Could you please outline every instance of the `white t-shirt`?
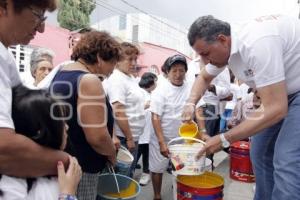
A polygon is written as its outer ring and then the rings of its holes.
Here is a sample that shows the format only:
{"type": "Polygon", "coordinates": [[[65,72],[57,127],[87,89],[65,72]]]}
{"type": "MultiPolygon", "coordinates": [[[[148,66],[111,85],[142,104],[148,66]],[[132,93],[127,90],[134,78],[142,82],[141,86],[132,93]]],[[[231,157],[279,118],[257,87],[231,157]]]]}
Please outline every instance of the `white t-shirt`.
{"type": "MultiPolygon", "coordinates": [[[[139,140],[139,144],[148,144],[150,140],[150,136],[155,133],[154,132],[154,131],[151,118],[151,113],[148,107],[146,110],[145,108],[145,125],[143,133],[140,137],[139,140]]],[[[150,102],[151,100],[151,94],[145,90],[143,88],[143,92],[145,97],[145,103],[150,102]]]]}
{"type": "MultiPolygon", "coordinates": [[[[191,84],[186,82],[181,86],[174,86],[169,81],[162,84],[158,85],[155,90],[151,94],[150,111],[160,116],[161,120],[161,124],[165,141],[166,142],[173,138],[178,137],[178,133],[179,127],[182,123],[181,116],[182,111],[187,99],[189,96],[191,88],[191,84]]],[[[156,139],[155,133],[153,133],[150,142],[152,142],[152,138],[156,139]]]]}
{"type": "Polygon", "coordinates": [[[243,99],[245,95],[246,97],[248,95],[248,91],[250,87],[246,84],[244,83],[243,83],[239,86],[240,90],[240,98],[242,98],[243,99]]]}
{"type": "MultiPolygon", "coordinates": [[[[211,84],[215,85],[217,95],[211,92],[207,91],[204,94],[199,102],[198,102],[196,107],[200,107],[206,103],[213,105],[215,105],[217,109],[218,108],[220,100],[221,99],[225,98],[230,95],[230,74],[228,69],[226,67],[226,69],[212,80],[211,84]]],[[[201,62],[200,58],[197,58],[193,60],[188,64],[187,81],[193,84],[196,78],[196,77],[200,72],[201,64],[202,64],[204,68],[205,64],[201,62]]]]}
{"type": "Polygon", "coordinates": [[[188,70],[186,74],[186,81],[191,82],[189,83],[193,84],[196,78],[200,73],[200,68],[203,66],[201,65],[205,66],[205,65],[201,60],[200,58],[195,58],[197,59],[194,59],[188,63],[188,70]]]}
{"type": "Polygon", "coordinates": [[[27,189],[27,184],[26,179],[17,178],[3,175],[0,181],[0,188],[3,192],[3,196],[0,196],[0,200],[57,200],[59,195],[59,188],[57,178],[47,178],[41,177],[36,179],[36,180],[33,184],[31,189],[28,194],[27,189]]]}
{"type": "Polygon", "coordinates": [[[226,109],[230,109],[233,110],[237,102],[238,98],[242,97],[240,96],[241,92],[240,93],[240,88],[237,84],[231,83],[230,86],[230,91],[232,94],[233,95],[232,100],[227,102],[225,107],[226,109]]]}
{"type": "MultiPolygon", "coordinates": [[[[128,118],[129,125],[134,139],[134,141],[138,141],[140,136],[143,132],[144,127],[145,123],[144,98],[143,92],[136,81],[133,76],[128,76],[122,72],[117,69],[115,69],[112,74],[107,80],[105,84],[106,92],[108,96],[111,103],[119,102],[124,105],[126,110],[126,114],[128,118]]],[[[116,122],[114,124],[115,132],[117,136],[123,137],[125,136],[116,122]]]]}
{"type": "Polygon", "coordinates": [[[12,105],[12,87],[13,87],[17,85],[22,83],[21,82],[15,61],[14,57],[13,56],[4,45],[0,41],[0,96],[0,128],[9,128],[14,129],[14,124],[11,115],[12,109],[11,111],[12,105]]]}
{"type": "MultiPolygon", "coordinates": [[[[244,26],[240,31],[236,32],[233,30],[231,34],[231,50],[228,65],[237,78],[243,81],[252,88],[259,88],[273,84],[285,80],[288,94],[294,93],[300,90],[300,22],[298,19],[285,16],[266,16],[254,20],[244,26]]],[[[223,69],[218,69],[214,66],[209,64],[206,66],[206,70],[209,74],[216,75],[223,69]]]]}
{"type": "Polygon", "coordinates": [[[161,84],[166,84],[164,83],[168,82],[168,80],[163,74],[162,72],[161,75],[160,73],[157,77],[157,81],[156,84],[157,86],[161,84]]]}

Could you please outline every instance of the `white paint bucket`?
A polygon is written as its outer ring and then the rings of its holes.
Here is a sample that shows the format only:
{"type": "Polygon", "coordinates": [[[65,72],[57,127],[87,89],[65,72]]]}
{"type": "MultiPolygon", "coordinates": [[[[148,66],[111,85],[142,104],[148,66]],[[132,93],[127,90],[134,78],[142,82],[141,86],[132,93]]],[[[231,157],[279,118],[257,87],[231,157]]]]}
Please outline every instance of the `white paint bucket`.
{"type": "Polygon", "coordinates": [[[120,174],[127,175],[131,166],[132,163],[134,159],[133,155],[123,146],[121,146],[118,151],[117,155],[117,159],[116,170],[118,174],[120,174]]]}
{"type": "Polygon", "coordinates": [[[169,143],[168,141],[168,148],[171,154],[170,156],[172,164],[174,165],[176,172],[176,174],[181,175],[198,175],[203,173],[205,169],[205,155],[199,158],[201,159],[196,160],[196,156],[200,150],[205,144],[203,141],[194,138],[184,137],[173,138],[169,143]]]}

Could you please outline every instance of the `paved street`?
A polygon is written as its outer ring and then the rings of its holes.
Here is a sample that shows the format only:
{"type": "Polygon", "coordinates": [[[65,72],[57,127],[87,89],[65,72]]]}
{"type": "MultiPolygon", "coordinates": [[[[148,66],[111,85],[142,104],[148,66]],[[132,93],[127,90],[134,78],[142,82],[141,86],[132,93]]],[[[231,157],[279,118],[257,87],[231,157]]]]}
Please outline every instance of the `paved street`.
{"type": "MultiPolygon", "coordinates": [[[[225,181],[224,194],[224,200],[252,200],[254,195],[253,190],[253,183],[245,183],[233,180],[229,178],[229,158],[226,153],[222,152],[218,152],[220,153],[215,154],[215,163],[216,165],[215,172],[224,177],[225,181]]],[[[163,178],[162,197],[163,200],[173,200],[172,181],[172,177],[169,173],[165,173],[163,178]]],[[[146,186],[143,186],[140,194],[137,200],[152,200],[153,198],[152,183],[150,183],[146,186]]],[[[135,178],[138,180],[141,173],[141,170],[136,170],[135,178]]]]}

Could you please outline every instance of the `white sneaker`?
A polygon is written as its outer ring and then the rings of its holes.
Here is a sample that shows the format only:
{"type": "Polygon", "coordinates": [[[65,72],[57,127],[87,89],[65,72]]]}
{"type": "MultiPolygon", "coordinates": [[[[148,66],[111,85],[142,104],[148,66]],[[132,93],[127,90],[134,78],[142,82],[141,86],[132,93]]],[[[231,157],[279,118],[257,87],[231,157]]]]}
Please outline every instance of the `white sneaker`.
{"type": "Polygon", "coordinates": [[[150,180],[150,174],[144,173],[142,173],[139,183],[140,185],[144,186],[148,184],[150,180]]]}

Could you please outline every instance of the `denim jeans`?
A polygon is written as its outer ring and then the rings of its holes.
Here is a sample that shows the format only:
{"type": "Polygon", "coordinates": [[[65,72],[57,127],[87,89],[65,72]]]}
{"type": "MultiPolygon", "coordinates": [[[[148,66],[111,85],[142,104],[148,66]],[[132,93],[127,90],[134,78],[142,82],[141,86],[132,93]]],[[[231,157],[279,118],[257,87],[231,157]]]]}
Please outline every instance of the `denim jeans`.
{"type": "Polygon", "coordinates": [[[225,109],[224,113],[221,115],[220,126],[220,132],[222,133],[227,131],[227,121],[231,118],[232,112],[234,110],[230,109],[225,109]]]}
{"type": "MultiPolygon", "coordinates": [[[[138,143],[136,140],[135,144],[135,148],[134,151],[131,152],[132,156],[133,154],[134,160],[131,165],[129,171],[127,175],[128,176],[132,178],[133,176],[134,171],[136,167],[137,161],[136,163],[138,151],[138,143]]],[[[119,137],[118,135],[118,137],[120,141],[121,145],[127,148],[128,148],[126,142],[126,138],[122,137],[119,137]]]]}
{"type": "Polygon", "coordinates": [[[256,180],[256,188],[254,200],[280,200],[299,199],[300,195],[300,92],[288,96],[288,100],[289,106],[287,115],[284,119],[272,126],[263,130],[252,137],[251,146],[251,158],[256,180]]]}

